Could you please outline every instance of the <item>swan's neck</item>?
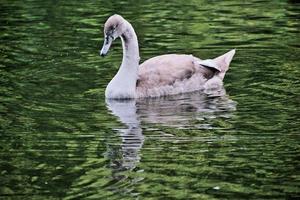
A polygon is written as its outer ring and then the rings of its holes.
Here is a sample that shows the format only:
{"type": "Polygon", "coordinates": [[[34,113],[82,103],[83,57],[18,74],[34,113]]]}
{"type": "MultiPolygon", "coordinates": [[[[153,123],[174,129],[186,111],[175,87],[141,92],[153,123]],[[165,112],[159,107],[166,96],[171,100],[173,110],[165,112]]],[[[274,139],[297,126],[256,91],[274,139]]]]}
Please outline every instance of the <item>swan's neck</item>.
{"type": "Polygon", "coordinates": [[[135,98],[137,75],[138,77],[139,57],[139,50],[137,37],[133,28],[127,21],[125,24],[126,28],[124,32],[121,36],[123,51],[123,56],[122,63],[117,73],[106,88],[106,98],[115,98],[119,99],[128,98],[135,98]]]}
{"type": "Polygon", "coordinates": [[[127,67],[134,68],[134,66],[137,70],[139,63],[139,50],[137,37],[135,32],[132,26],[127,21],[127,28],[121,36],[123,51],[123,58],[121,68],[122,66],[127,67]]]}

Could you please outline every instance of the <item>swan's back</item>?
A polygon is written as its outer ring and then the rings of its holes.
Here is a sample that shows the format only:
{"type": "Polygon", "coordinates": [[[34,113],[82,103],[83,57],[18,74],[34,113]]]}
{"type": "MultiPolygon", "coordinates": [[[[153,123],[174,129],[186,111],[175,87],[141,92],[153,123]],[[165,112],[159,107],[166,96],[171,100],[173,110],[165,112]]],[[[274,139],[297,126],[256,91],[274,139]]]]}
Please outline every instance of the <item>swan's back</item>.
{"type": "Polygon", "coordinates": [[[137,97],[145,97],[149,96],[153,97],[190,92],[197,90],[201,90],[205,82],[213,76],[215,72],[214,69],[209,68],[202,66],[197,63],[201,60],[191,55],[168,54],[166,55],[158,56],[147,60],[139,66],[137,85],[136,91],[137,93],[137,97]]]}

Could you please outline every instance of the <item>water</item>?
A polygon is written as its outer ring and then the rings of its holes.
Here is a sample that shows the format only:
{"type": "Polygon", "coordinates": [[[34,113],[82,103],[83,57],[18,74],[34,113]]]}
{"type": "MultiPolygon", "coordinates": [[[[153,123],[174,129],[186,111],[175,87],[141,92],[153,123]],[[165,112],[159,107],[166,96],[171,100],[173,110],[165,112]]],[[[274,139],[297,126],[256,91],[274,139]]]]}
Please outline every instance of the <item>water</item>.
{"type": "Polygon", "coordinates": [[[1,68],[0,87],[1,100],[0,137],[0,199],[295,199],[300,197],[299,155],[300,101],[300,46],[299,23],[300,8],[296,1],[209,1],[148,1],[94,1],[15,1],[1,0],[0,15],[1,28],[0,41],[1,68]],[[122,52],[120,41],[115,42],[108,57],[100,58],[98,54],[103,41],[102,25],[113,12],[121,14],[132,23],[138,35],[142,60],[164,53],[187,53],[204,58],[211,58],[222,54],[233,48],[237,48],[237,53],[225,78],[225,94],[218,97],[196,93],[139,101],[105,101],[104,92],[106,85],[116,72],[121,62],[122,52]]]}

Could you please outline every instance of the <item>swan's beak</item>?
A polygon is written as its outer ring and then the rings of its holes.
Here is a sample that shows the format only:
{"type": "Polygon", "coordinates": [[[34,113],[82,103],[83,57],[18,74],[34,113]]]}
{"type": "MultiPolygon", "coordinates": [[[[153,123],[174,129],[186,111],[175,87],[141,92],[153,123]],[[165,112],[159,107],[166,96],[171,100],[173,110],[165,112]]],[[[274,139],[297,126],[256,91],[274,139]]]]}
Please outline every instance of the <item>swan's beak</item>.
{"type": "Polygon", "coordinates": [[[107,55],[108,52],[113,40],[113,38],[109,36],[105,36],[105,38],[103,46],[100,52],[100,56],[103,56],[107,55]]]}

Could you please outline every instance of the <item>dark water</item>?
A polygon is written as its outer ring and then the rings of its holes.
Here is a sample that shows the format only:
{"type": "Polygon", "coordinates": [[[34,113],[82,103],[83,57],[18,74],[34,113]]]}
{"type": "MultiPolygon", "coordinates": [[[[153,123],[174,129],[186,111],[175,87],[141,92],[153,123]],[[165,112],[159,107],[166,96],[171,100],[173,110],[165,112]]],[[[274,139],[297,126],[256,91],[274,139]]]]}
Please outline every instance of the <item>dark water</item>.
{"type": "Polygon", "coordinates": [[[174,1],[68,1],[18,1],[0,0],[0,71],[0,103],[0,146],[0,199],[295,199],[300,197],[300,131],[300,44],[300,5],[293,1],[174,1]],[[105,86],[116,72],[121,62],[122,52],[120,40],[116,42],[108,57],[102,59],[97,55],[103,39],[102,25],[113,12],[121,14],[132,23],[138,35],[142,60],[164,53],[191,53],[202,58],[212,58],[237,47],[237,53],[225,78],[226,94],[218,97],[196,93],[142,101],[106,102],[104,96],[105,86]]]}

